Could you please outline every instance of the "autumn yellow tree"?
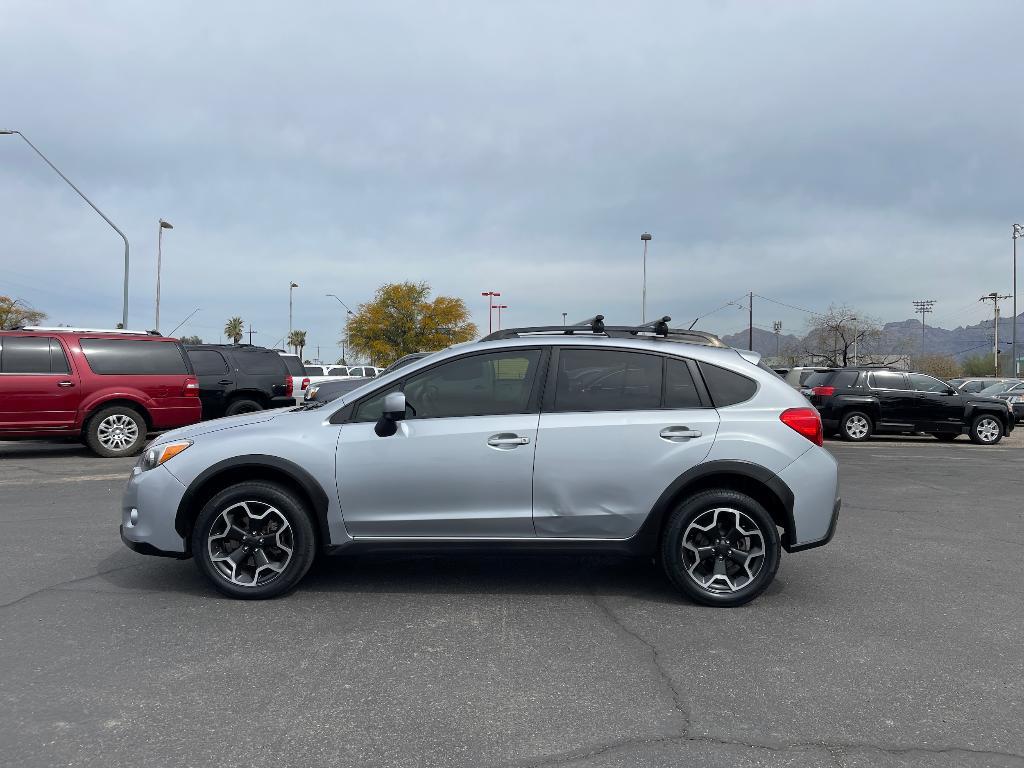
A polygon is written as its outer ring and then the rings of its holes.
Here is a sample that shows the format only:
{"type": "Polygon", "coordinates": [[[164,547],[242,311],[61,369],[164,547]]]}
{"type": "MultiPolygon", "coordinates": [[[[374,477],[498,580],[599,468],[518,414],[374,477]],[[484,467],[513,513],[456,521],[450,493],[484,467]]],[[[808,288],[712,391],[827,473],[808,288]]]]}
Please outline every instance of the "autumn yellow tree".
{"type": "Polygon", "coordinates": [[[0,329],[13,329],[23,326],[37,324],[45,318],[46,314],[33,308],[19,299],[0,295],[0,329]]]}
{"type": "Polygon", "coordinates": [[[473,339],[477,334],[477,328],[469,319],[469,313],[463,299],[441,296],[430,299],[431,289],[427,282],[383,284],[377,291],[373,300],[359,306],[358,311],[348,318],[346,344],[355,354],[369,359],[372,364],[385,366],[411,352],[436,350],[473,339]]]}

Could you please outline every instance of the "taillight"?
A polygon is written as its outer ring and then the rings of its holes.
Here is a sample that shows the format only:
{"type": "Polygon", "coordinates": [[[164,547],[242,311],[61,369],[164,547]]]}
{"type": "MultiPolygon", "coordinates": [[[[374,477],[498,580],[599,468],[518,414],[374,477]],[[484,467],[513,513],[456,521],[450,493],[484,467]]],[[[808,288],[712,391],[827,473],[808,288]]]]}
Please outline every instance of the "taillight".
{"type": "Polygon", "coordinates": [[[186,377],[184,382],[182,394],[185,396],[199,396],[199,383],[197,378],[193,377],[186,377]]]}
{"type": "Polygon", "coordinates": [[[817,410],[810,408],[792,408],[780,413],[780,420],[785,424],[818,446],[823,446],[823,432],[821,420],[817,410]]]}
{"type": "Polygon", "coordinates": [[[822,396],[833,396],[835,392],[835,388],[831,386],[817,386],[812,388],[812,394],[822,396]]]}
{"type": "Polygon", "coordinates": [[[285,397],[291,397],[293,394],[293,378],[289,375],[285,377],[285,397]]]}
{"type": "Polygon", "coordinates": [[[310,381],[308,377],[302,378],[300,390],[304,392],[309,385],[310,381]]]}

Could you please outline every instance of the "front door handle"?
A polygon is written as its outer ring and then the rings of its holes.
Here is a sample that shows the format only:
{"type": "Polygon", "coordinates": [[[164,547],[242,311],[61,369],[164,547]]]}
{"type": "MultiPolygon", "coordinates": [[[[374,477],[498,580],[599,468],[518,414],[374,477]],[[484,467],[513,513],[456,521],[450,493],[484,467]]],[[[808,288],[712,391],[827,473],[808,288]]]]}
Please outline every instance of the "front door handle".
{"type": "Polygon", "coordinates": [[[72,387],[74,386],[74,382],[70,381],[61,381],[57,383],[57,386],[64,388],[72,387]]]}
{"type": "Polygon", "coordinates": [[[678,442],[694,438],[698,438],[702,436],[702,432],[698,430],[694,430],[684,426],[673,426],[664,428],[660,432],[660,437],[666,440],[674,442],[678,442]]]}
{"type": "Polygon", "coordinates": [[[489,446],[500,449],[509,449],[530,443],[530,438],[520,436],[510,433],[499,433],[488,438],[487,443],[489,446]]]}

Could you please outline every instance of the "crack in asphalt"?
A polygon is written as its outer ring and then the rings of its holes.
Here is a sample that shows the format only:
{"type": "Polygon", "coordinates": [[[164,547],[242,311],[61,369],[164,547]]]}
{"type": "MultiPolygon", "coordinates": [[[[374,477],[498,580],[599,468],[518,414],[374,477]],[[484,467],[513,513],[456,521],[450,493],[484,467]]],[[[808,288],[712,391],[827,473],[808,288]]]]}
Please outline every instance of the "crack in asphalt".
{"type": "Polygon", "coordinates": [[[107,574],[128,569],[142,567],[145,563],[137,563],[128,565],[121,566],[98,572],[84,576],[66,580],[58,583],[37,589],[11,601],[0,604],[0,609],[14,606],[32,598],[51,591],[59,591],[68,585],[85,581],[107,574]]]}

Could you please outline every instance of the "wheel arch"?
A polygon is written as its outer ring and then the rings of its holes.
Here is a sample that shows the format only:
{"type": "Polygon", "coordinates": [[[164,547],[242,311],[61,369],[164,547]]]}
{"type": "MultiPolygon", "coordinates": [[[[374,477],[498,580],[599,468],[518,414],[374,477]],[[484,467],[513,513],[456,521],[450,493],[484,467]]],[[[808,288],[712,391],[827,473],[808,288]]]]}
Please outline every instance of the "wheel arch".
{"type": "Polygon", "coordinates": [[[278,484],[298,494],[307,504],[320,549],[330,542],[327,515],[329,503],[327,495],[320,484],[304,469],[291,461],[270,455],[253,454],[231,457],[208,467],[189,484],[178,505],[174,525],[176,531],[186,543],[186,552],[190,554],[192,528],[203,506],[219,492],[234,484],[250,481],[263,481],[278,484]]]}
{"type": "Polygon", "coordinates": [[[224,402],[225,408],[233,402],[240,399],[247,399],[254,400],[262,404],[266,408],[270,406],[271,399],[266,393],[258,389],[247,389],[241,389],[233,390],[225,397],[224,402]]]}
{"type": "Polygon", "coordinates": [[[137,401],[126,397],[111,397],[113,398],[90,404],[83,414],[81,429],[83,432],[87,429],[90,422],[94,416],[104,409],[111,407],[120,406],[129,408],[135,411],[142,417],[145,422],[147,429],[151,430],[153,426],[152,416],[146,407],[137,401]]]}
{"type": "Polygon", "coordinates": [[[795,524],[793,515],[794,497],[791,488],[772,471],[760,465],[749,462],[723,460],[709,462],[690,469],[681,475],[666,488],[659,498],[636,536],[637,548],[645,552],[656,552],[670,512],[687,498],[703,491],[715,488],[726,488],[747,494],[759,502],[767,511],[777,526],[783,530],[782,543],[787,552],[795,542],[795,524]]]}

